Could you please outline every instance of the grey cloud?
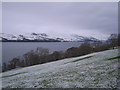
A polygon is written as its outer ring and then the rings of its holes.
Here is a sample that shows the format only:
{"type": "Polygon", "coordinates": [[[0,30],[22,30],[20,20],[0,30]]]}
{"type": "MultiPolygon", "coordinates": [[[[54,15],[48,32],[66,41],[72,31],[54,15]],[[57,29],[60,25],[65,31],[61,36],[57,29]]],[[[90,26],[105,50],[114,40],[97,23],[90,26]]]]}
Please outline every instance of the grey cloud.
{"type": "MultiPolygon", "coordinates": [[[[87,32],[91,32],[102,33],[105,35],[112,33],[116,33],[118,30],[118,21],[117,23],[118,18],[117,3],[110,2],[106,3],[93,2],[81,3],[83,2],[77,3],[64,3],[66,2],[60,3],[56,3],[48,2],[50,3],[45,3],[39,2],[41,3],[3,3],[3,32],[13,33],[30,32],[48,32],[69,33],[75,33],[73,32],[81,33],[85,31],[86,30],[90,30],[87,32]]],[[[89,33],[86,33],[86,35],[89,35],[89,33]]]]}

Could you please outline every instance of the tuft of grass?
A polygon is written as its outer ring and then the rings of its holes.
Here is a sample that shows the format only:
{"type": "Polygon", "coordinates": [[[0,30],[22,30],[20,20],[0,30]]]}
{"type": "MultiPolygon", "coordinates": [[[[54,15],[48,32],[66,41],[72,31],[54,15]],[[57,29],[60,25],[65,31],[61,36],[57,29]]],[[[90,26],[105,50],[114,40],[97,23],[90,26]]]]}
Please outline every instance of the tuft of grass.
{"type": "Polygon", "coordinates": [[[44,85],[40,88],[53,88],[54,86],[54,85],[51,81],[47,80],[42,80],[44,81],[39,82],[39,84],[44,85]]]}
{"type": "Polygon", "coordinates": [[[75,62],[86,59],[93,57],[94,56],[90,56],[86,57],[73,61],[71,62],[75,62]]]}
{"type": "Polygon", "coordinates": [[[118,57],[109,58],[108,60],[120,59],[120,56],[116,56],[118,57]]]}
{"type": "Polygon", "coordinates": [[[13,75],[4,76],[0,77],[0,78],[4,78],[13,76],[25,73],[28,73],[26,72],[20,72],[22,73],[11,74],[13,75]]]}

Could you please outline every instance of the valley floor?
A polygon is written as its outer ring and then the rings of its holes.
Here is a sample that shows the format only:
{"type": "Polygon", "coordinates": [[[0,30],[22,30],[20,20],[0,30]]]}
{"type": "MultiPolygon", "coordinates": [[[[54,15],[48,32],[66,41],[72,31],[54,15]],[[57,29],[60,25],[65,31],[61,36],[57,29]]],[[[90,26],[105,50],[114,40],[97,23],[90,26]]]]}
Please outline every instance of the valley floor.
{"type": "Polygon", "coordinates": [[[2,88],[115,88],[117,87],[118,69],[118,59],[120,58],[118,55],[118,50],[116,49],[112,50],[109,50],[101,52],[94,53],[83,56],[73,58],[69,58],[57,61],[39,65],[32,66],[24,68],[18,69],[13,70],[2,73],[2,82],[2,88]]]}

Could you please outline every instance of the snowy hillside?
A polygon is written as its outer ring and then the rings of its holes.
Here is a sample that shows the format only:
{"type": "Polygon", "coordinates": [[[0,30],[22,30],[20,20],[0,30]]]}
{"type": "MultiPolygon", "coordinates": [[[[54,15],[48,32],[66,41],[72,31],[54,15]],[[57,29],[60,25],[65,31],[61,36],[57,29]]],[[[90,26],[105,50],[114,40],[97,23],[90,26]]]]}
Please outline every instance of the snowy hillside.
{"type": "Polygon", "coordinates": [[[39,65],[32,66],[24,68],[12,70],[7,72],[4,72],[2,78],[2,88],[61,88],[59,87],[66,88],[78,88],[76,87],[83,88],[116,88],[117,83],[118,71],[117,73],[118,61],[118,53],[117,49],[113,49],[115,50],[109,50],[101,52],[89,54],[87,55],[78,57],[65,59],[58,61],[48,63],[39,65]]]}
{"type": "Polygon", "coordinates": [[[0,33],[0,41],[2,39],[4,41],[8,41],[12,40],[13,41],[18,41],[16,40],[21,41],[28,41],[32,40],[36,41],[34,40],[39,41],[82,41],[80,42],[89,41],[97,41],[98,39],[92,37],[88,37],[80,36],[75,34],[64,37],[57,37],[50,35],[48,35],[44,33],[31,33],[18,35],[14,35],[10,34],[0,33]]]}

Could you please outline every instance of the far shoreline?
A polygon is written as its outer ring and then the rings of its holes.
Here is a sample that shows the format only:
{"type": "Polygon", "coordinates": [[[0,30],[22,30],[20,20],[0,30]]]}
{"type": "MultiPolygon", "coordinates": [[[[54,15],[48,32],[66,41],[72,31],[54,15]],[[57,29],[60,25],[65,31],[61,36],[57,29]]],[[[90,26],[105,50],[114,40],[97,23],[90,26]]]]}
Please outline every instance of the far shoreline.
{"type": "Polygon", "coordinates": [[[32,40],[28,41],[17,41],[13,40],[10,40],[6,41],[0,41],[1,42],[95,42],[93,41],[36,41],[32,40]]]}

